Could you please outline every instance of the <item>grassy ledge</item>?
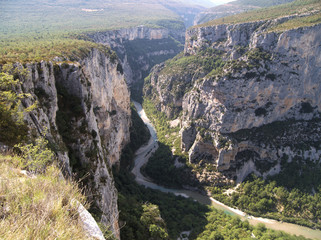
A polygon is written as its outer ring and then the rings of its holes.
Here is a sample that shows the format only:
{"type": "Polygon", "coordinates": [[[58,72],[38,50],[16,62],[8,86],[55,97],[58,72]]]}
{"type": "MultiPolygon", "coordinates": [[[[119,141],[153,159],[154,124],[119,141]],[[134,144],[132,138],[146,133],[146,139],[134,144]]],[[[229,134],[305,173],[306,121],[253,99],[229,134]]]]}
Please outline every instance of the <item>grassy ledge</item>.
{"type": "Polygon", "coordinates": [[[74,198],[86,205],[84,196],[81,193],[76,183],[69,181],[65,181],[62,177],[60,171],[57,167],[50,165],[43,174],[34,175],[22,170],[20,165],[23,160],[20,157],[0,154],[0,233],[1,239],[88,239],[79,220],[78,208],[74,198]]]}
{"type": "MultiPolygon", "coordinates": [[[[52,60],[56,57],[62,58],[63,60],[67,60],[74,61],[86,57],[89,53],[92,48],[96,48],[100,50],[110,56],[113,54],[115,58],[117,56],[113,52],[109,47],[89,41],[78,39],[74,36],[54,36],[51,38],[42,38],[36,39],[28,37],[22,37],[18,39],[14,39],[10,42],[0,41],[0,64],[12,63],[17,62],[23,63],[32,62],[48,61],[52,60]]],[[[80,35],[77,37],[80,38],[80,35]]]]}

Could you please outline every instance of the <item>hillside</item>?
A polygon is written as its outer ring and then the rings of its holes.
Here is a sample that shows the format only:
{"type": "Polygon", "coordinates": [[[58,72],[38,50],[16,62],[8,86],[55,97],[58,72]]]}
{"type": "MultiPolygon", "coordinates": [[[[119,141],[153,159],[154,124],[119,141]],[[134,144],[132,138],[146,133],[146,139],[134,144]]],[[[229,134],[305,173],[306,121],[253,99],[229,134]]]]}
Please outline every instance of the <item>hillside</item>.
{"type": "Polygon", "coordinates": [[[135,27],[142,25],[149,27],[171,29],[184,31],[184,25],[191,21],[197,13],[204,9],[201,5],[187,4],[180,1],[159,1],[155,0],[149,1],[140,0],[130,1],[110,1],[95,0],[90,2],[79,0],[68,1],[64,0],[50,1],[49,0],[43,1],[36,0],[26,1],[12,1],[6,0],[0,2],[0,8],[1,12],[0,19],[0,47],[1,61],[27,61],[38,60],[42,58],[49,59],[53,56],[69,56],[72,52],[86,51],[93,46],[87,42],[88,38],[82,35],[99,31],[103,31],[135,27]]]}
{"type": "Polygon", "coordinates": [[[1,1],[1,29],[0,33],[2,39],[4,36],[12,38],[11,36],[49,34],[58,33],[114,29],[135,26],[142,24],[156,24],[159,19],[179,19],[179,17],[156,1],[143,1],[139,0],[131,1],[106,1],[96,0],[88,2],[79,0],[67,1],[63,0],[55,1],[40,1],[36,0],[26,1],[13,1],[1,1]]]}
{"type": "Polygon", "coordinates": [[[209,26],[225,24],[233,24],[265,20],[272,20],[283,17],[292,15],[284,21],[276,21],[275,25],[280,25],[287,24],[284,22],[296,22],[296,25],[289,25],[287,29],[291,29],[299,27],[308,26],[316,24],[320,22],[321,20],[320,16],[321,4],[319,0],[298,0],[290,3],[272,7],[260,9],[239,14],[235,15],[228,16],[223,18],[216,19],[200,25],[201,26],[209,26]]]}
{"type": "Polygon", "coordinates": [[[204,23],[209,21],[227,16],[233,15],[252,10],[257,9],[278,5],[284,4],[289,2],[293,2],[295,0],[272,0],[268,1],[262,0],[235,0],[237,1],[232,1],[226,4],[220,5],[206,10],[198,14],[195,18],[194,25],[196,25],[204,23]]]}

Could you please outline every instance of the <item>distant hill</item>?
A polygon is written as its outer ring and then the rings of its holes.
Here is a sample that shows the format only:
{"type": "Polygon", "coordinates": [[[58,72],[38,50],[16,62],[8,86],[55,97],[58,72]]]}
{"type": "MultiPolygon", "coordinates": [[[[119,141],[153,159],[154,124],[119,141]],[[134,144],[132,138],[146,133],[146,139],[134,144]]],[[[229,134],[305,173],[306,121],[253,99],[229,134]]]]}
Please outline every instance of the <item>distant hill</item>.
{"type": "Polygon", "coordinates": [[[142,25],[160,25],[159,20],[169,20],[184,21],[188,26],[192,24],[190,14],[194,18],[196,14],[208,7],[214,5],[208,0],[188,1],[176,0],[99,0],[28,0],[30,1],[18,0],[14,1],[8,0],[2,0],[0,3],[1,14],[0,15],[0,38],[34,34],[39,36],[39,33],[55,33],[93,31],[99,30],[114,29],[142,25]]]}
{"type": "Polygon", "coordinates": [[[239,0],[231,2],[234,3],[241,5],[253,6],[260,7],[268,7],[276,5],[284,4],[285,3],[292,2],[295,0],[267,0],[269,1],[263,0],[239,0]]]}
{"type": "Polygon", "coordinates": [[[240,13],[250,10],[273,6],[291,2],[295,1],[293,0],[268,0],[270,1],[262,0],[236,0],[238,1],[233,1],[226,4],[220,5],[206,10],[200,13],[195,17],[194,24],[195,25],[201,24],[209,21],[212,20],[223,17],[240,13]]]}
{"type": "Polygon", "coordinates": [[[258,21],[263,20],[270,20],[291,15],[294,16],[286,21],[282,21],[276,24],[267,31],[282,31],[295,28],[307,26],[311,26],[317,24],[321,22],[321,0],[297,0],[285,4],[272,6],[265,8],[260,8],[255,10],[243,12],[243,13],[235,15],[231,15],[221,18],[215,19],[199,25],[197,26],[210,26],[224,24],[234,24],[241,23],[258,21]]]}
{"type": "Polygon", "coordinates": [[[209,0],[188,1],[176,0],[64,0],[17,0],[13,1],[9,0],[0,0],[0,56],[10,56],[10,59],[29,59],[28,56],[59,55],[64,51],[68,52],[82,48],[86,49],[93,44],[79,40],[87,40],[81,34],[86,33],[133,27],[143,25],[150,27],[174,29],[176,31],[184,32],[186,27],[191,26],[195,15],[204,10],[206,5],[211,4],[209,0]]]}
{"type": "Polygon", "coordinates": [[[209,0],[181,0],[180,2],[187,4],[196,5],[197,5],[209,8],[214,6],[216,5],[218,5],[213,2],[209,0]]]}
{"type": "Polygon", "coordinates": [[[8,0],[2,0],[0,4],[1,13],[0,18],[0,39],[2,35],[11,37],[17,35],[47,33],[76,32],[83,31],[102,30],[134,26],[141,24],[156,24],[160,19],[180,20],[179,16],[161,4],[156,0],[145,1],[141,0],[124,1],[118,0],[114,1],[108,0],[94,0],[90,1],[82,0],[28,0],[30,1],[18,0],[14,1],[8,0]]]}
{"type": "Polygon", "coordinates": [[[159,2],[163,3],[172,4],[170,3],[175,3],[181,5],[187,5],[200,6],[206,8],[211,8],[218,4],[216,4],[213,2],[209,0],[159,0],[159,2]]]}

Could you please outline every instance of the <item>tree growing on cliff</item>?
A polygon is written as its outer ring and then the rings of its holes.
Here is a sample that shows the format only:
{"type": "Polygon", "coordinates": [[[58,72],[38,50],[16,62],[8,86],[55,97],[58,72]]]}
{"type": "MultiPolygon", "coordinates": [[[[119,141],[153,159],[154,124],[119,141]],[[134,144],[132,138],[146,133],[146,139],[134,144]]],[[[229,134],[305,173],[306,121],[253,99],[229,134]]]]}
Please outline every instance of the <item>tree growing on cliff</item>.
{"type": "MultiPolygon", "coordinates": [[[[23,112],[31,110],[32,109],[27,109],[23,110],[21,100],[29,96],[23,93],[17,93],[15,90],[18,86],[20,84],[18,79],[14,79],[14,75],[4,71],[0,73],[0,127],[1,131],[0,138],[0,142],[1,142],[10,146],[22,141],[25,137],[27,133],[28,128],[23,121],[23,112]]],[[[3,67],[2,69],[7,69],[3,67]]]]}

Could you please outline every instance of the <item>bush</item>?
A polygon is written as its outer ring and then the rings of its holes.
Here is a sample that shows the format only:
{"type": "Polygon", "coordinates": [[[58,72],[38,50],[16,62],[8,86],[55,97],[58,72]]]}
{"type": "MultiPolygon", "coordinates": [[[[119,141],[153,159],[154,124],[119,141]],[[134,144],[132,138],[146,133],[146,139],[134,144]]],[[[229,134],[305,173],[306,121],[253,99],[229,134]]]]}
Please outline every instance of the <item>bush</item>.
{"type": "Polygon", "coordinates": [[[20,151],[22,153],[21,157],[22,161],[21,163],[23,168],[27,168],[29,171],[36,172],[44,172],[44,171],[49,163],[52,163],[55,158],[55,156],[53,152],[49,149],[47,147],[48,141],[43,137],[41,136],[36,139],[35,144],[28,144],[24,145],[20,143],[20,144],[15,145],[20,151]]]}
{"type": "Polygon", "coordinates": [[[23,74],[24,69],[19,72],[15,69],[11,69],[11,66],[3,66],[2,70],[6,68],[7,72],[1,72],[0,75],[0,134],[0,142],[12,146],[25,139],[27,135],[28,129],[27,125],[23,121],[23,113],[31,111],[35,108],[36,104],[31,105],[29,108],[23,108],[21,101],[26,98],[30,97],[30,94],[18,93],[15,89],[20,85],[19,80],[15,80],[13,75],[23,74]]]}

